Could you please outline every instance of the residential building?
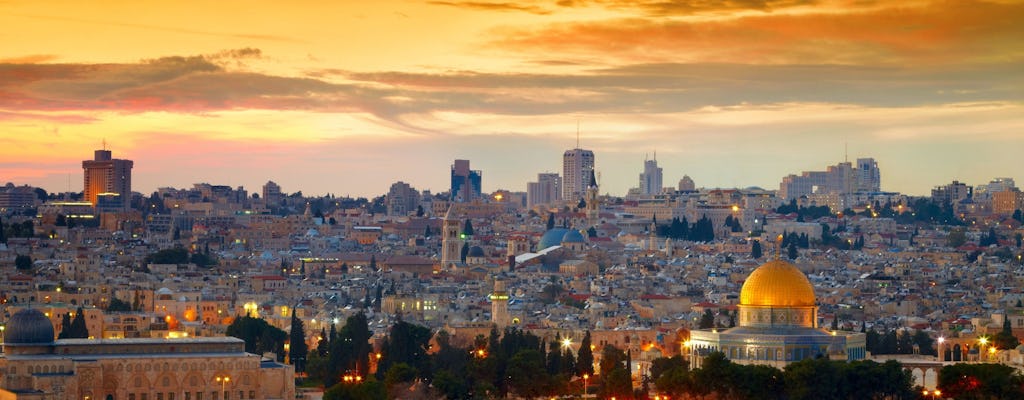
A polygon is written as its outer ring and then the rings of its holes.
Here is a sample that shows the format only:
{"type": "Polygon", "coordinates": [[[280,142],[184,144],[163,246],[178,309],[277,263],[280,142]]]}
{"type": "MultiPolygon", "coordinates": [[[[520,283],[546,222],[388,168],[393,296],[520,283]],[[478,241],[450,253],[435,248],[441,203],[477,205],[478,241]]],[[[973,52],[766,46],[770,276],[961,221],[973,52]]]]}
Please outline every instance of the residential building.
{"type": "Polygon", "coordinates": [[[577,148],[569,150],[566,150],[563,156],[563,190],[562,199],[569,202],[574,202],[585,196],[586,190],[593,182],[590,181],[591,173],[595,167],[595,157],[593,151],[577,148]]]}

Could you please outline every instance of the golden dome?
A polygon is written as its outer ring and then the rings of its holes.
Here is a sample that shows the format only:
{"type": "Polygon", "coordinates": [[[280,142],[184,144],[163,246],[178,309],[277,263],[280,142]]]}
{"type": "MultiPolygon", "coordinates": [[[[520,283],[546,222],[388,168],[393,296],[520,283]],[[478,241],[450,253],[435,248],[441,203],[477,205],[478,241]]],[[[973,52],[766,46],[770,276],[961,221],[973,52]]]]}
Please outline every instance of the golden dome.
{"type": "Polygon", "coordinates": [[[813,287],[805,274],[790,263],[780,260],[772,260],[760,266],[751,273],[742,287],[740,295],[740,305],[753,306],[773,306],[777,307],[796,306],[815,306],[815,295],[813,287]]]}

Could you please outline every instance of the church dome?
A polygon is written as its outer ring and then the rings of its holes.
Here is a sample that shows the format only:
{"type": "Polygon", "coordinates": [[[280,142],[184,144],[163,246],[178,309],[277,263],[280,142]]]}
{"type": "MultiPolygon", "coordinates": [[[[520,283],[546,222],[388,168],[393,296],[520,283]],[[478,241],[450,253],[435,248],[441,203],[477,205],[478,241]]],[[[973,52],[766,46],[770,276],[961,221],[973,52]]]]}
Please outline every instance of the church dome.
{"type": "Polygon", "coordinates": [[[565,233],[562,238],[561,243],[584,243],[585,239],[581,232],[577,230],[573,229],[565,233]]]}
{"type": "Polygon", "coordinates": [[[54,328],[49,318],[44,315],[41,311],[34,309],[28,308],[20,311],[11,316],[6,325],[4,340],[4,345],[29,344],[49,344],[54,342],[54,328]]]}
{"type": "Polygon", "coordinates": [[[780,260],[772,260],[760,266],[751,273],[742,287],[740,295],[740,305],[749,306],[797,307],[806,306],[814,306],[816,301],[813,287],[805,274],[798,269],[793,264],[780,260]]]}
{"type": "Polygon", "coordinates": [[[485,257],[485,253],[483,249],[479,246],[472,246],[469,250],[467,256],[470,257],[485,257]]]}
{"type": "Polygon", "coordinates": [[[554,228],[547,231],[541,238],[538,244],[538,250],[540,250],[554,246],[557,246],[561,244],[562,239],[568,231],[568,229],[562,228],[554,228]]]}

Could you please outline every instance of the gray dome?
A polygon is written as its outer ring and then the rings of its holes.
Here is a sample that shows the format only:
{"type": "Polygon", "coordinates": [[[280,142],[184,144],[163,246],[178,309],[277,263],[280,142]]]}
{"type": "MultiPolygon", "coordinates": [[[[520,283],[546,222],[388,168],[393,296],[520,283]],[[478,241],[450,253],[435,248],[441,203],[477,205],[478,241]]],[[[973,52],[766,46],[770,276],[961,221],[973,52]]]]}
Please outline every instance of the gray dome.
{"type": "Polygon", "coordinates": [[[554,228],[547,231],[541,238],[538,244],[538,250],[540,250],[554,246],[557,246],[561,244],[562,239],[568,230],[564,228],[554,228]]]}
{"type": "Polygon", "coordinates": [[[4,339],[5,345],[16,344],[48,344],[54,342],[54,327],[50,320],[41,311],[34,309],[28,308],[17,312],[8,320],[4,339]]]}
{"type": "Polygon", "coordinates": [[[566,232],[561,241],[563,243],[584,243],[585,239],[581,232],[577,230],[573,229],[566,232]]]}
{"type": "Polygon", "coordinates": [[[483,249],[479,246],[473,246],[469,249],[468,253],[468,257],[485,257],[485,253],[483,249]]]}

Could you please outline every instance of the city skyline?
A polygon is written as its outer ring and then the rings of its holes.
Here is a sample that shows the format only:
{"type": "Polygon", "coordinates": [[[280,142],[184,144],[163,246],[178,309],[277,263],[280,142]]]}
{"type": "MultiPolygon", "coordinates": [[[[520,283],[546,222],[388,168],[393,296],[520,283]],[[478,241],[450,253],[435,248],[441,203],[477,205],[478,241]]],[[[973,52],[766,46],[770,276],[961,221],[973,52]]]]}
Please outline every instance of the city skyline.
{"type": "Polygon", "coordinates": [[[290,193],[378,196],[399,180],[438,193],[449,187],[451,160],[466,159],[487,176],[481,189],[523,191],[539,172],[560,171],[563,151],[578,147],[594,151],[603,193],[621,195],[635,185],[646,153],[657,150],[666,187],[688,174],[699,187],[760,187],[776,190],[782,177],[862,157],[875,157],[882,172],[882,189],[920,195],[955,179],[975,186],[1004,175],[1022,181],[1019,149],[1024,140],[1024,3],[1004,2],[821,3],[812,7],[789,2],[707,4],[686,2],[380,2],[371,4],[175,3],[47,4],[15,1],[0,5],[5,45],[0,54],[0,174],[4,181],[40,186],[50,191],[82,191],[81,163],[106,140],[119,158],[134,160],[133,189],[144,194],[163,186],[186,187],[201,181],[257,189],[272,179],[290,193]]]}

